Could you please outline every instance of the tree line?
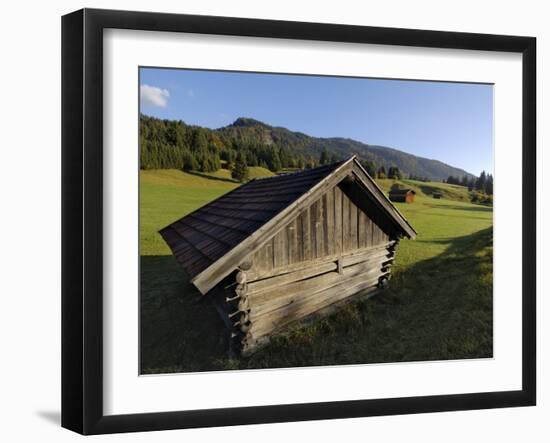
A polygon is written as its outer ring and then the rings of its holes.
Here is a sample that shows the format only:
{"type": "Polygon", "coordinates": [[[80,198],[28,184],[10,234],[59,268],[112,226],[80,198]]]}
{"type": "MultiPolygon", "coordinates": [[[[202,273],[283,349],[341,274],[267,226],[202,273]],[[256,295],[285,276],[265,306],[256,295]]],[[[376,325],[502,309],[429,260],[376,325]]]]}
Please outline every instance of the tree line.
{"type": "MultiPolygon", "coordinates": [[[[165,120],[140,114],[140,169],[170,169],[191,170],[203,172],[213,172],[219,170],[224,160],[224,168],[231,170],[232,176],[239,181],[246,181],[248,177],[248,167],[260,166],[277,173],[282,170],[305,169],[336,162],[342,159],[324,147],[317,158],[310,154],[301,153],[290,145],[288,141],[279,140],[262,142],[262,136],[244,136],[242,128],[236,127],[214,130],[188,125],[181,121],[165,120]]],[[[492,196],[493,190],[493,176],[483,171],[479,177],[459,177],[449,176],[445,182],[464,186],[492,196]]],[[[361,163],[371,177],[381,179],[402,179],[406,175],[396,166],[381,165],[372,160],[361,160],[361,163]]],[[[431,181],[425,177],[409,175],[408,178],[421,181],[431,181]]]]}
{"type": "MultiPolygon", "coordinates": [[[[238,161],[240,171],[236,174],[242,176],[245,167],[260,166],[275,172],[285,169],[306,169],[339,161],[340,157],[334,153],[330,153],[327,148],[323,148],[318,158],[297,152],[285,142],[262,143],[258,141],[261,137],[241,137],[238,128],[234,128],[230,131],[211,130],[200,127],[188,125],[181,121],[166,120],[140,115],[140,169],[167,169],[194,170],[202,172],[212,172],[221,168],[221,160],[225,161],[225,168],[232,170],[238,161]]],[[[366,160],[361,163],[373,178],[389,178],[399,179],[404,176],[397,166],[392,166],[387,169],[384,165],[378,166],[371,160],[366,160]]]]}
{"type": "Polygon", "coordinates": [[[385,179],[394,179],[399,180],[405,177],[404,175],[397,166],[390,166],[387,170],[384,164],[378,167],[376,163],[372,160],[362,160],[361,164],[372,178],[385,179]]]}
{"type": "Polygon", "coordinates": [[[275,172],[285,168],[296,168],[300,169],[316,167],[320,162],[312,156],[297,154],[287,146],[280,146],[276,143],[262,143],[258,141],[238,139],[222,132],[194,126],[187,125],[181,121],[163,120],[152,117],[140,115],[140,169],[166,169],[171,168],[185,170],[194,170],[202,172],[212,172],[221,168],[221,160],[225,160],[226,168],[231,169],[240,155],[240,162],[248,166],[260,166],[275,172]]]}
{"type": "Polygon", "coordinates": [[[471,177],[465,176],[459,177],[449,176],[446,181],[446,183],[451,184],[458,185],[466,187],[471,191],[479,191],[484,193],[488,195],[493,195],[493,175],[488,173],[483,170],[479,177],[471,177]]]}

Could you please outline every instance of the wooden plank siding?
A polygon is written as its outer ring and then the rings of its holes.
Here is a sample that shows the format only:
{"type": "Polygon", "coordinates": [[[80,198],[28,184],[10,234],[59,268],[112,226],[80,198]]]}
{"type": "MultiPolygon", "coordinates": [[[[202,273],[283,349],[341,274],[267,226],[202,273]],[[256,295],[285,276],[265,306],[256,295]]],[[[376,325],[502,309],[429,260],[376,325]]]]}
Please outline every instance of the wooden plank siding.
{"type": "Polygon", "coordinates": [[[302,229],[302,236],[300,240],[300,244],[302,249],[302,258],[304,261],[308,261],[312,259],[311,243],[312,243],[311,239],[310,216],[310,212],[309,207],[298,216],[301,223],[302,229]]]}
{"type": "Polygon", "coordinates": [[[342,192],[342,226],[341,230],[342,240],[342,252],[350,250],[349,233],[350,226],[349,225],[349,199],[342,192]]]}
{"type": "Polygon", "coordinates": [[[366,215],[362,210],[358,210],[358,219],[357,223],[358,223],[357,227],[358,231],[358,247],[359,249],[366,248],[366,237],[367,219],[366,215]]]}
{"type": "Polygon", "coordinates": [[[341,254],[343,250],[342,235],[342,192],[337,185],[332,191],[334,194],[334,236],[333,236],[335,247],[335,254],[341,254]]]}
{"type": "Polygon", "coordinates": [[[242,342],[244,354],[248,353],[265,343],[264,339],[289,324],[317,311],[339,302],[362,290],[374,291],[378,288],[382,279],[386,278],[390,271],[387,263],[393,260],[391,251],[394,246],[392,242],[384,247],[370,249],[366,252],[348,255],[343,264],[343,272],[339,273],[335,261],[315,266],[310,263],[300,270],[264,279],[249,285],[247,297],[249,304],[248,318],[250,323],[242,342]]]}
{"type": "Polygon", "coordinates": [[[253,254],[254,272],[255,278],[263,278],[277,274],[278,270],[294,264],[335,256],[348,254],[359,250],[382,245],[389,242],[390,236],[379,226],[342,191],[338,185],[328,191],[301,212],[298,217],[290,222],[276,233],[274,237],[253,254]]]}
{"type": "Polygon", "coordinates": [[[281,267],[283,267],[288,264],[288,250],[287,246],[288,244],[288,240],[286,228],[277,233],[274,238],[273,261],[275,269],[281,267]]]}

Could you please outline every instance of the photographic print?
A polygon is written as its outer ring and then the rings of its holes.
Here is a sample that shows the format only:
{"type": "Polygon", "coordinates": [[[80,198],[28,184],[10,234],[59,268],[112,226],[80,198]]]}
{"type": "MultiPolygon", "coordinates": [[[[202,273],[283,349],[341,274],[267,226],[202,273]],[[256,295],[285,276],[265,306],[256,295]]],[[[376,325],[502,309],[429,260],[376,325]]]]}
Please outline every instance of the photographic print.
{"type": "Polygon", "coordinates": [[[62,17],[62,426],[83,435],[529,406],[536,405],[536,39],[532,37],[146,12],[82,9],[62,17]]]}
{"type": "Polygon", "coordinates": [[[150,374],[489,358],[493,357],[493,84],[489,84],[142,67],[139,72],[140,240],[140,374],[150,374]]]}

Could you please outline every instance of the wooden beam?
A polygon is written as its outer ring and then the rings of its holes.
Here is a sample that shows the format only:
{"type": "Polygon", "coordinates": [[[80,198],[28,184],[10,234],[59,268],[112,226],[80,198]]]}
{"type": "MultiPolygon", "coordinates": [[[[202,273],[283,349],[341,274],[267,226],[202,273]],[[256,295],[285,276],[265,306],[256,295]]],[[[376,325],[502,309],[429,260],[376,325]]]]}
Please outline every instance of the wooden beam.
{"type": "Polygon", "coordinates": [[[337,266],[333,260],[329,262],[316,266],[309,267],[269,278],[264,279],[249,283],[249,293],[257,293],[287,283],[315,276],[330,271],[335,270],[337,266]]]}
{"type": "Polygon", "coordinates": [[[310,299],[327,288],[357,279],[367,279],[372,276],[378,278],[384,274],[380,262],[375,264],[371,263],[361,263],[344,269],[343,275],[333,271],[308,279],[284,285],[284,289],[277,287],[259,294],[250,294],[251,302],[250,312],[255,320],[266,313],[277,309],[283,306],[290,305],[294,303],[302,303],[310,299]]]}
{"type": "Polygon", "coordinates": [[[242,341],[242,346],[241,355],[248,356],[267,344],[271,339],[275,335],[281,331],[281,329],[287,328],[290,324],[297,323],[301,325],[305,325],[320,318],[327,316],[339,309],[345,304],[364,298],[371,298],[381,291],[377,286],[372,286],[356,292],[348,297],[330,304],[320,309],[284,325],[283,327],[275,329],[268,334],[262,336],[256,337],[251,334],[247,334],[242,341]]]}
{"type": "Polygon", "coordinates": [[[353,170],[353,174],[357,181],[363,185],[375,199],[381,209],[406,233],[409,238],[414,239],[417,233],[412,227],[406,219],[390,201],[382,190],[368,174],[359,162],[355,160],[352,170],[353,170]]]}
{"type": "Polygon", "coordinates": [[[276,269],[273,269],[271,273],[256,272],[253,270],[247,272],[247,280],[250,284],[255,281],[266,279],[292,272],[337,261],[340,258],[344,258],[345,266],[361,260],[360,257],[367,257],[371,255],[379,254],[380,252],[388,254],[390,249],[394,242],[393,239],[384,244],[349,252],[343,255],[335,254],[334,255],[308,261],[301,262],[276,269]]]}
{"type": "Polygon", "coordinates": [[[251,337],[255,339],[267,334],[271,334],[290,323],[308,315],[336,302],[343,300],[361,290],[368,288],[375,288],[378,282],[378,278],[372,278],[367,280],[357,280],[353,282],[342,282],[342,284],[327,288],[317,294],[318,301],[315,303],[298,303],[270,313],[270,315],[255,319],[249,332],[251,337]]]}
{"type": "Polygon", "coordinates": [[[375,255],[371,256],[357,256],[349,257],[347,261],[342,258],[322,264],[310,267],[296,271],[268,278],[247,284],[247,294],[251,296],[255,297],[266,292],[278,290],[281,291],[286,291],[285,285],[308,279],[333,271],[343,275],[346,269],[359,263],[372,266],[385,267],[394,259],[385,250],[375,255]]]}

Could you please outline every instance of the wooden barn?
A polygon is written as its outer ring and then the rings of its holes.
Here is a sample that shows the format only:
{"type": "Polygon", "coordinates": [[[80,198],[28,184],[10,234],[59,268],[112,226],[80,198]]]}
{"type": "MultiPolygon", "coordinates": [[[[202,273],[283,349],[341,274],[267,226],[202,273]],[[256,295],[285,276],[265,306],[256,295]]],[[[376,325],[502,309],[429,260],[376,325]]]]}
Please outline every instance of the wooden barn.
{"type": "Polygon", "coordinates": [[[394,202],[398,202],[413,203],[416,192],[411,189],[391,189],[389,195],[389,199],[394,202]]]}
{"type": "Polygon", "coordinates": [[[211,300],[228,328],[233,349],[246,355],[268,341],[270,336],[293,322],[325,313],[354,296],[373,293],[387,284],[399,240],[404,237],[415,238],[416,232],[389,200],[356,159],[352,159],[291,174],[253,180],[220,197],[161,230],[161,234],[196,288],[211,300]]]}

